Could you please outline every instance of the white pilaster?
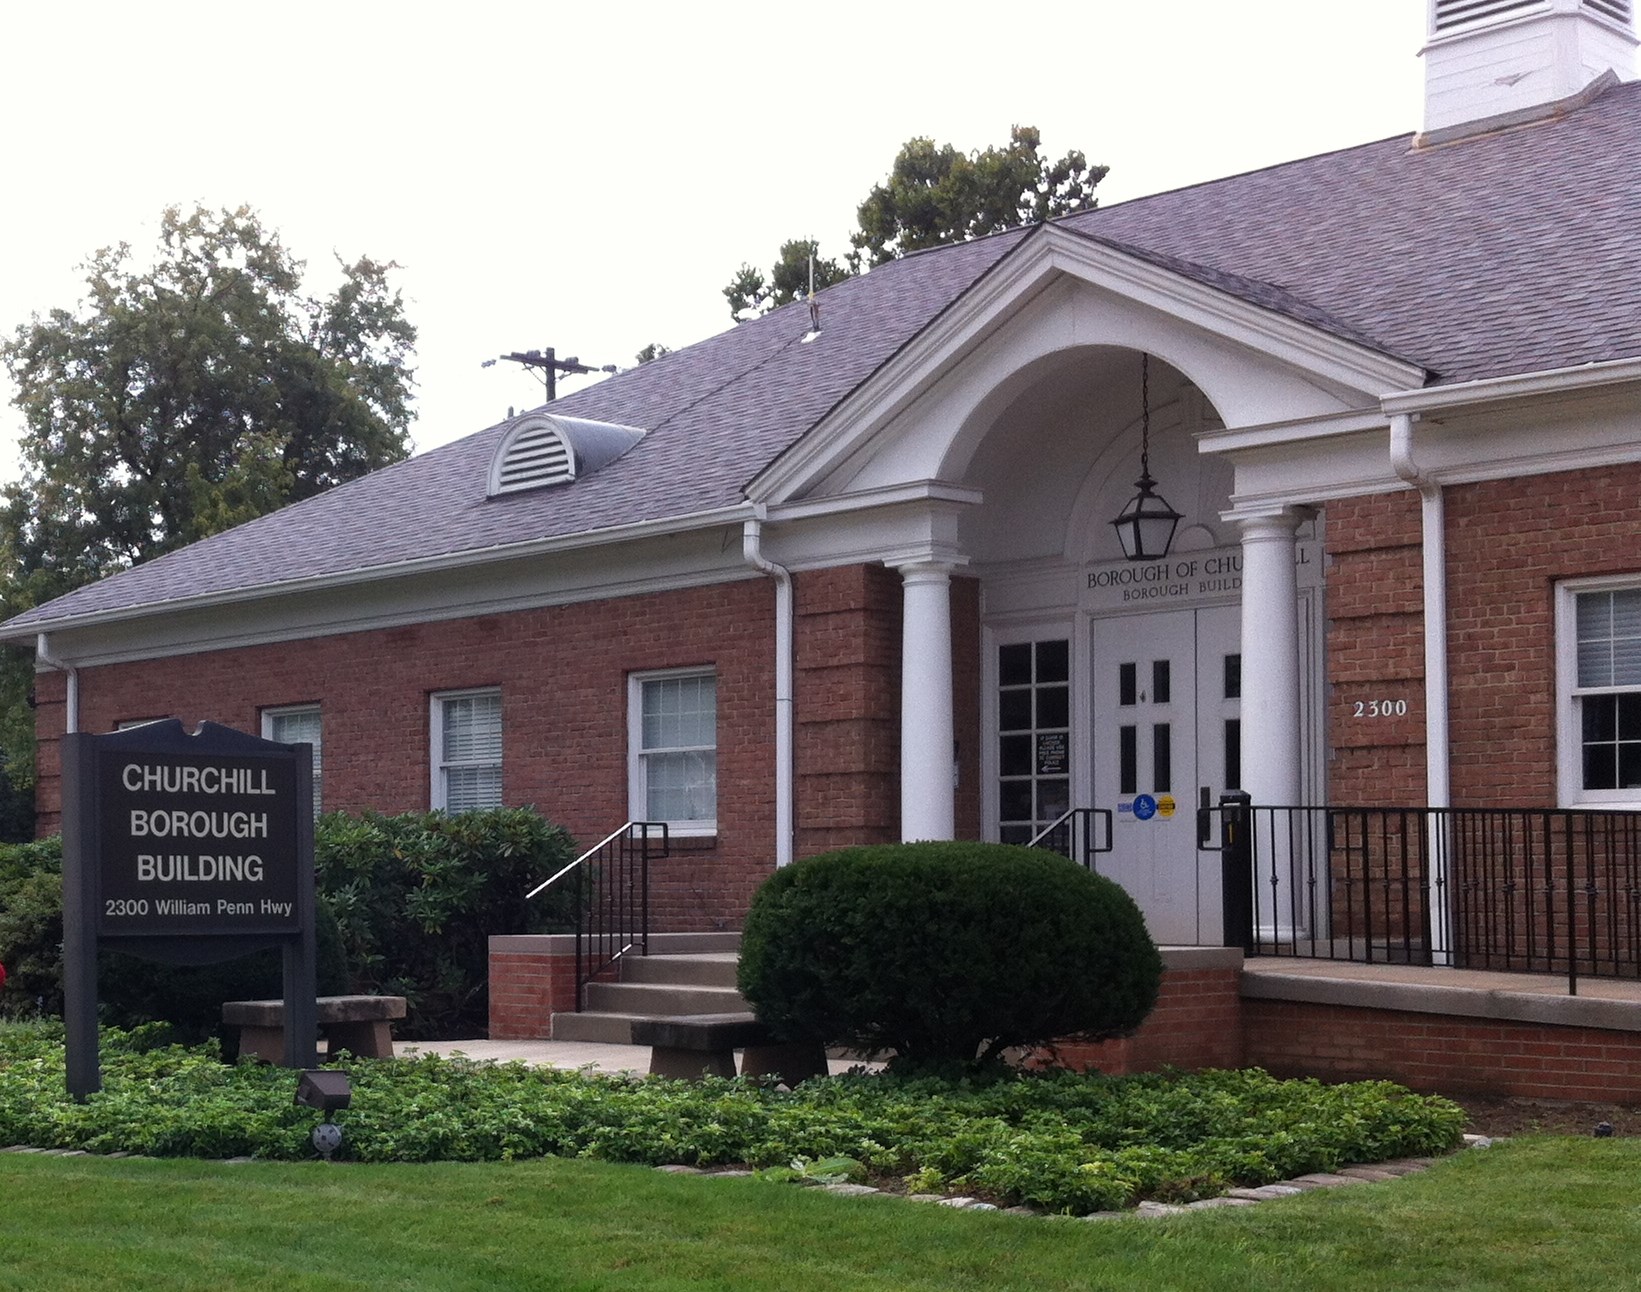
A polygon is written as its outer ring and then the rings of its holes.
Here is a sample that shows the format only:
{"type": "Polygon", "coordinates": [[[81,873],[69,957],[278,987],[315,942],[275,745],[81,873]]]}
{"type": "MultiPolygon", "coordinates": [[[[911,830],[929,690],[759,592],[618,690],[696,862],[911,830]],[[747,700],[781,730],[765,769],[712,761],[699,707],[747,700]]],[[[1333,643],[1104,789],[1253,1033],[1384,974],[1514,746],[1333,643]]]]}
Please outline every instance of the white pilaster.
{"type": "Polygon", "coordinates": [[[953,565],[934,562],[920,562],[899,567],[903,580],[901,719],[901,840],[952,840],[955,831],[954,796],[952,777],[954,730],[952,703],[952,648],[950,618],[950,581],[953,565]]]}

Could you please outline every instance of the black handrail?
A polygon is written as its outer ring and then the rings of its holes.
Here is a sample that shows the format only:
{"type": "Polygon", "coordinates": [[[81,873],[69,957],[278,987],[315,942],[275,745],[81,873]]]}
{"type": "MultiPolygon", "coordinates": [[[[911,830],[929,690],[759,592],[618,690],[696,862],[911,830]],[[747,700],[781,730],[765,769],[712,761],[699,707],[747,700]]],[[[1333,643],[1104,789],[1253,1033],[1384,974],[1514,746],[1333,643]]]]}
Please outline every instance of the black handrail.
{"type": "Polygon", "coordinates": [[[670,838],[667,823],[629,821],[525,895],[528,901],[568,876],[574,886],[575,936],[576,1012],[585,1009],[585,984],[597,978],[629,952],[649,953],[649,861],[669,856],[670,838]]]}
{"type": "Polygon", "coordinates": [[[1044,848],[1076,861],[1089,870],[1097,872],[1095,857],[1112,851],[1112,813],[1109,809],[1073,808],[1032,837],[1026,846],[1044,848]],[[1096,821],[1104,828],[1099,831],[1094,830],[1096,821]]]}
{"type": "MultiPolygon", "coordinates": [[[[1566,975],[1569,994],[1576,994],[1580,976],[1641,978],[1641,812],[1570,809],[1379,807],[1272,807],[1223,804],[1202,810],[1200,830],[1211,834],[1206,818],[1217,812],[1228,829],[1233,815],[1246,822],[1243,848],[1233,864],[1227,850],[1227,903],[1233,882],[1251,895],[1249,953],[1374,962],[1453,965],[1467,968],[1566,975]]],[[[1234,941],[1233,928],[1227,905],[1227,941],[1234,941]]]]}

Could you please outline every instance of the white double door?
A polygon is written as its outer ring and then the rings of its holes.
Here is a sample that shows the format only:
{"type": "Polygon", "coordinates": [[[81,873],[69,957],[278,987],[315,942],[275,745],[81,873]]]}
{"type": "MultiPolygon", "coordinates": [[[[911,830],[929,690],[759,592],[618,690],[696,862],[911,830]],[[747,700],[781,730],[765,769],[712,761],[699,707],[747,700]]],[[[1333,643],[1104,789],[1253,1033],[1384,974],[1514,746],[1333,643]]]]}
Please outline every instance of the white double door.
{"type": "Polygon", "coordinates": [[[1097,869],[1122,884],[1139,904],[1155,942],[1174,945],[1219,945],[1223,934],[1219,854],[1199,851],[1196,809],[1203,798],[1216,805],[1222,792],[1240,787],[1240,608],[1234,605],[1097,619],[1092,622],[1092,725],[1094,806],[1113,812],[1112,851],[1098,858],[1097,869]]]}

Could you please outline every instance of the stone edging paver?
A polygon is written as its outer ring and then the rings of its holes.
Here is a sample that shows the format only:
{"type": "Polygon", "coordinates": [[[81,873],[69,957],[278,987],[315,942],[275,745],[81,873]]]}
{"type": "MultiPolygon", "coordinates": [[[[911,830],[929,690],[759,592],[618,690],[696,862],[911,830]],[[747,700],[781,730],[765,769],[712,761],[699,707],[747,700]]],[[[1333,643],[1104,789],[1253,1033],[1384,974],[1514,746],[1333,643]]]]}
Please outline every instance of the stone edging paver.
{"type": "MultiPolygon", "coordinates": [[[[866,1185],[843,1183],[814,1186],[836,1196],[900,1198],[907,1201],[931,1203],[963,1211],[992,1212],[1047,1218],[1072,1218],[1093,1222],[1129,1216],[1151,1218],[1232,1207],[1244,1207],[1317,1190],[1393,1180],[1428,1169],[1437,1159],[1416,1156],[1368,1165],[1345,1166],[1335,1173],[1317,1172],[1258,1187],[1229,1189],[1225,1194],[1181,1205],[1143,1201],[1132,1209],[1093,1212],[1076,1218],[1023,1206],[1003,1208],[971,1197],[930,1194],[897,1194],[866,1185]]],[[[754,1173],[745,1169],[714,1170],[680,1164],[669,1164],[655,1168],[665,1173],[720,1178],[744,1178],[754,1173]]],[[[1468,1134],[1464,1138],[1466,1148],[1488,1148],[1494,1142],[1491,1138],[1468,1134]]]]}

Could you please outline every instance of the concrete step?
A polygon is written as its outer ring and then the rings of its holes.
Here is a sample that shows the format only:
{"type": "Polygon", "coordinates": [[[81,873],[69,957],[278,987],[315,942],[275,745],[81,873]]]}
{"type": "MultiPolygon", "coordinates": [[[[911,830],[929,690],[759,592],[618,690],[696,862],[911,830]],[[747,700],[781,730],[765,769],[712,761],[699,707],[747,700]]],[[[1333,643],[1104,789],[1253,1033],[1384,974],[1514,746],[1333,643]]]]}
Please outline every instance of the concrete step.
{"type": "Polygon", "coordinates": [[[650,955],[685,954],[720,952],[738,953],[740,944],[740,933],[729,932],[685,933],[652,933],[649,938],[650,955]]]}
{"type": "Polygon", "coordinates": [[[690,985],[735,988],[737,980],[738,953],[732,950],[689,954],[652,954],[648,956],[629,955],[621,961],[621,981],[632,983],[690,985]]]}
{"type": "Polygon", "coordinates": [[[586,991],[587,1011],[637,1015],[653,1017],[703,1013],[719,1013],[745,1011],[748,1007],[738,991],[730,987],[622,982],[618,983],[588,983],[586,991]]]}

